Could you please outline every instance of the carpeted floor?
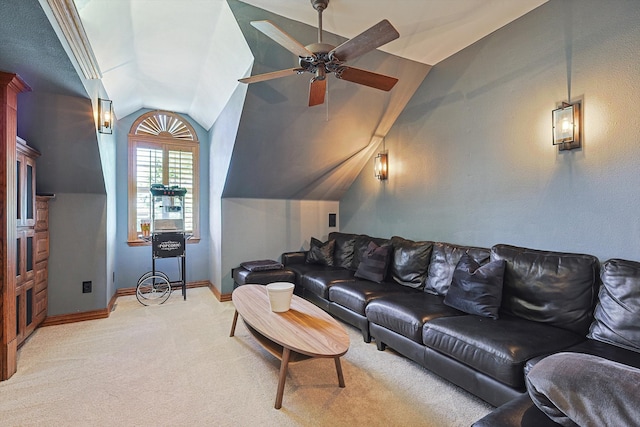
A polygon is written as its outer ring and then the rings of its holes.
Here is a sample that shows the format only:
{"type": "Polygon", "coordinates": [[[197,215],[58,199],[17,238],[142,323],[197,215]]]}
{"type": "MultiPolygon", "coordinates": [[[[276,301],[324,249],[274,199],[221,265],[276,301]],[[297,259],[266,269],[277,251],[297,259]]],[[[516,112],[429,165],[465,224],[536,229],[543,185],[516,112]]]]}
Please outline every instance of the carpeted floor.
{"type": "Polygon", "coordinates": [[[234,311],[232,302],[220,303],[207,288],[188,289],[187,302],[177,292],[162,306],[144,307],[133,297],[120,297],[110,318],[38,329],[19,351],[18,372],[10,379],[0,383],[0,426],[346,426],[468,426],[491,410],[490,406],[392,351],[378,352],[374,343],[364,343],[358,330],[345,324],[351,339],[351,348],[342,359],[346,388],[339,388],[332,359],[317,359],[290,365],[282,409],[274,410],[279,361],[262,349],[240,321],[234,338],[228,336],[234,311]]]}

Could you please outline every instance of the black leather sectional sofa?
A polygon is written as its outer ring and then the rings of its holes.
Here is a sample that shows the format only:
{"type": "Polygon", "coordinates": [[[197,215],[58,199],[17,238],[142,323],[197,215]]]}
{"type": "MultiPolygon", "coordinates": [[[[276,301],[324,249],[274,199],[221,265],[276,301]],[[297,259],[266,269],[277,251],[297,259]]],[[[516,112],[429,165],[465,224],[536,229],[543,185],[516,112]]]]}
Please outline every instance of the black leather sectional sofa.
{"type": "Polygon", "coordinates": [[[333,232],[325,243],[312,239],[311,250],[284,253],[281,260],[286,270],[295,273],[295,293],[312,302],[342,320],[359,328],[365,341],[375,340],[378,350],[384,350],[387,346],[499,408],[478,422],[477,426],[557,425],[535,406],[527,393],[525,374],[544,356],[564,351],[585,352],[640,368],[640,263],[621,260],[610,260],[604,263],[601,281],[599,260],[592,255],[542,251],[500,244],[488,249],[427,241],[414,241],[396,236],[388,239],[345,233],[333,232]],[[481,284],[481,292],[460,303],[459,293],[478,279],[474,274],[490,264],[500,279],[490,278],[481,284]],[[477,270],[461,270],[460,264],[473,263],[477,270]]]}

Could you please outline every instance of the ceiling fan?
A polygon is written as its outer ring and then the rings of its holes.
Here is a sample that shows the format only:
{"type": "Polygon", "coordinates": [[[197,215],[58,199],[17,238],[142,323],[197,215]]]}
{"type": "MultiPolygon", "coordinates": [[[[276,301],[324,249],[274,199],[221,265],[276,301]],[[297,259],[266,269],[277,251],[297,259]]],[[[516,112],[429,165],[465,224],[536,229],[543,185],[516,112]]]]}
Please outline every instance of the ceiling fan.
{"type": "Polygon", "coordinates": [[[292,68],[248,77],[238,80],[244,83],[254,83],[307,72],[315,75],[310,81],[309,100],[309,106],[319,105],[324,103],[326,87],[326,75],[333,73],[337,78],[389,92],[398,81],[396,78],[345,65],[346,62],[354,59],[399,37],[397,30],[385,19],[353,38],[336,47],[322,42],[322,13],[328,6],[330,0],[311,0],[313,8],[318,11],[318,42],[304,46],[270,21],[252,21],[251,25],[299,57],[299,67],[292,68]]]}

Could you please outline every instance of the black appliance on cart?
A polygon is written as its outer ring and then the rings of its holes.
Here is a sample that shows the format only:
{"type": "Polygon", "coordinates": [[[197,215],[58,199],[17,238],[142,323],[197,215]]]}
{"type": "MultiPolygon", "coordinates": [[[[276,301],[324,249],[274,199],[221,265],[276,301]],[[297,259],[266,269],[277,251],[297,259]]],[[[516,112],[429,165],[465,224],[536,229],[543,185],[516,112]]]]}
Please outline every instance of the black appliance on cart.
{"type": "Polygon", "coordinates": [[[163,304],[170,296],[172,287],[181,286],[183,299],[186,300],[186,242],[188,238],[185,232],[185,218],[184,199],[187,189],[176,186],[167,186],[160,184],[153,184],[150,189],[152,197],[150,232],[148,236],[142,236],[146,240],[150,239],[152,246],[152,269],[141,276],[136,287],[136,296],[139,302],[145,305],[163,304]],[[172,282],[166,274],[156,269],[156,260],[165,258],[177,258],[180,279],[172,282]]]}

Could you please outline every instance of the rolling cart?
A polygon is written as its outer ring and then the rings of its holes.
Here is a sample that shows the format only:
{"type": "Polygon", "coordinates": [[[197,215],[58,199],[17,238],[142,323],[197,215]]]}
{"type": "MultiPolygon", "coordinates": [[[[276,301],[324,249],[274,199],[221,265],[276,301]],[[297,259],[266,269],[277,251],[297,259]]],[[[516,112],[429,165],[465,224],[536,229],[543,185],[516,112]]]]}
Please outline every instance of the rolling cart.
{"type": "Polygon", "coordinates": [[[151,222],[142,227],[143,234],[142,238],[152,243],[152,270],[145,273],[139,278],[136,288],[136,296],[139,302],[144,305],[156,305],[164,303],[170,296],[173,288],[181,286],[183,299],[186,300],[186,243],[187,237],[184,227],[184,197],[187,189],[174,186],[170,187],[159,184],[153,184],[150,189],[152,196],[152,217],[151,222]],[[156,269],[156,260],[175,257],[178,261],[179,279],[172,282],[166,274],[156,269]]]}

